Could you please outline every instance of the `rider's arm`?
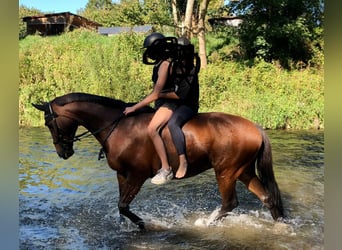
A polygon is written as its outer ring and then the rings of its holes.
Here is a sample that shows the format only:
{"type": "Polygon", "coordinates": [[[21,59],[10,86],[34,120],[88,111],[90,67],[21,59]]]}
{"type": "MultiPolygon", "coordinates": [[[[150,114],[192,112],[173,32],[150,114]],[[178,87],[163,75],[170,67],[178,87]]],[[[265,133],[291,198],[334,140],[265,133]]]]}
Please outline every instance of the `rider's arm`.
{"type": "Polygon", "coordinates": [[[159,98],[160,93],[162,90],[166,82],[168,75],[168,70],[169,62],[167,61],[163,61],[158,71],[158,79],[155,85],[154,86],[153,91],[142,100],[136,104],[132,106],[125,109],[124,114],[126,115],[135,111],[143,107],[148,105],[159,98]]]}

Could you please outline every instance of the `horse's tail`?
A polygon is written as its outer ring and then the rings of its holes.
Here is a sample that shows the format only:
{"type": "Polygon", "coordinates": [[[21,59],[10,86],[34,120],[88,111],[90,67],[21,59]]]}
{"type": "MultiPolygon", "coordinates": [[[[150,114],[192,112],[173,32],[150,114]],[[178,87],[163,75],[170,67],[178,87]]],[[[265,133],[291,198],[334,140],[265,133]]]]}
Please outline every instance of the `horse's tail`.
{"type": "Polygon", "coordinates": [[[268,137],[263,129],[259,128],[261,132],[262,136],[262,146],[259,152],[258,156],[257,165],[257,169],[258,175],[266,190],[269,195],[268,199],[265,200],[264,204],[270,209],[273,219],[276,220],[281,217],[284,217],[283,205],[279,188],[275,178],[273,170],[272,157],[271,145],[268,137]]]}

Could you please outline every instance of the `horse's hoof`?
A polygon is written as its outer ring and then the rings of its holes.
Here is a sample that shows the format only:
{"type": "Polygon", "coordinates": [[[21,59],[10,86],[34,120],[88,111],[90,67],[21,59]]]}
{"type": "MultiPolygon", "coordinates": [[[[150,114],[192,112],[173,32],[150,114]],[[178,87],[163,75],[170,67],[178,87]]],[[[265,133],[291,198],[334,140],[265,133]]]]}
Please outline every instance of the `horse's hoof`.
{"type": "Polygon", "coordinates": [[[142,220],[135,223],[138,225],[139,229],[144,230],[145,229],[145,225],[144,220],[143,222],[142,220]]]}

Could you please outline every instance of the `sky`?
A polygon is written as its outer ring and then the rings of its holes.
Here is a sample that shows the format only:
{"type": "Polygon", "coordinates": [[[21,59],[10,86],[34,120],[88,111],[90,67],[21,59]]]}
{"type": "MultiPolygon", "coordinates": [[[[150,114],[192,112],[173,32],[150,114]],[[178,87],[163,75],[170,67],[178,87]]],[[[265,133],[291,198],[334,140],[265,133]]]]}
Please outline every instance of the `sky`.
{"type": "Polygon", "coordinates": [[[70,12],[76,14],[78,10],[83,9],[84,9],[86,5],[88,2],[88,0],[19,0],[19,5],[23,5],[29,8],[34,8],[39,10],[45,13],[62,12],[70,12]]]}

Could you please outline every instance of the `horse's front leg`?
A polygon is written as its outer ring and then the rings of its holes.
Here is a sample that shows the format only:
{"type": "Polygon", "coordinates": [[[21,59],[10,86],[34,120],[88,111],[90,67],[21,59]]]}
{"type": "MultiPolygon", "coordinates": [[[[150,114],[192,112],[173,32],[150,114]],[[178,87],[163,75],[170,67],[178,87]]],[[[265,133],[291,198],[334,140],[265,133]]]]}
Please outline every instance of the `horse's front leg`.
{"type": "Polygon", "coordinates": [[[236,183],[236,179],[228,171],[224,171],[220,173],[216,173],[216,178],[218,183],[219,191],[221,195],[222,201],[222,205],[220,210],[219,213],[215,219],[215,220],[219,220],[228,215],[228,213],[238,206],[238,201],[235,187],[236,183]]]}
{"type": "Polygon", "coordinates": [[[120,197],[118,205],[119,210],[120,214],[125,216],[131,220],[134,223],[139,226],[140,229],[144,229],[145,225],[143,220],[135,214],[129,210],[129,205],[139,191],[141,187],[146,179],[142,177],[136,178],[132,180],[121,174],[117,173],[117,177],[119,185],[119,189],[120,197]]]}

